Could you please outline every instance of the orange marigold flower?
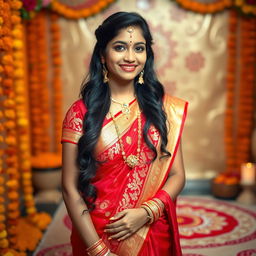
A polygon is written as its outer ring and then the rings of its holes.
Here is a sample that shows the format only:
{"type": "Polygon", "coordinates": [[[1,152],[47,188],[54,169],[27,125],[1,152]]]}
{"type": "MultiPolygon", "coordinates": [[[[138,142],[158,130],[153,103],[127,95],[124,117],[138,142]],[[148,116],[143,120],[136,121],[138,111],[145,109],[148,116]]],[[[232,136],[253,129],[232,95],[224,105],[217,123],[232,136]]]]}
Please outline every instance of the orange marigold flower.
{"type": "Polygon", "coordinates": [[[16,137],[12,136],[7,136],[5,140],[6,144],[10,146],[13,146],[17,144],[17,142],[16,137]]]}
{"type": "Polygon", "coordinates": [[[23,5],[22,1],[11,1],[10,4],[11,8],[17,10],[21,9],[22,5],[23,5]]]}
{"type": "Polygon", "coordinates": [[[5,121],[4,126],[8,129],[12,129],[16,127],[14,126],[16,126],[14,121],[10,120],[6,122],[5,121]]]}
{"type": "Polygon", "coordinates": [[[14,200],[19,198],[19,193],[15,191],[11,191],[13,192],[8,192],[7,195],[9,199],[14,200]]]}
{"type": "Polygon", "coordinates": [[[14,110],[8,109],[10,110],[4,110],[5,117],[9,119],[14,119],[16,115],[14,110]]]}
{"type": "Polygon", "coordinates": [[[20,213],[17,209],[16,211],[12,211],[11,213],[11,211],[7,212],[7,214],[8,218],[13,219],[15,219],[19,217],[20,215],[20,213]]]}
{"type": "Polygon", "coordinates": [[[8,54],[7,54],[3,56],[2,59],[2,63],[6,65],[7,64],[12,64],[13,63],[13,59],[12,55],[8,54]]]}
{"type": "Polygon", "coordinates": [[[19,187],[19,185],[18,181],[13,179],[14,180],[8,180],[6,184],[7,186],[7,187],[15,189],[19,187]]]}
{"type": "Polygon", "coordinates": [[[9,108],[15,106],[15,101],[12,99],[6,99],[5,101],[4,99],[3,105],[4,107],[9,108]]]}
{"type": "Polygon", "coordinates": [[[21,21],[21,17],[20,17],[16,15],[12,15],[11,18],[12,24],[19,24],[21,21]]]}
{"type": "Polygon", "coordinates": [[[9,203],[7,207],[8,207],[8,209],[13,211],[14,210],[18,210],[19,208],[19,203],[17,202],[11,202],[13,203],[9,203]]]}

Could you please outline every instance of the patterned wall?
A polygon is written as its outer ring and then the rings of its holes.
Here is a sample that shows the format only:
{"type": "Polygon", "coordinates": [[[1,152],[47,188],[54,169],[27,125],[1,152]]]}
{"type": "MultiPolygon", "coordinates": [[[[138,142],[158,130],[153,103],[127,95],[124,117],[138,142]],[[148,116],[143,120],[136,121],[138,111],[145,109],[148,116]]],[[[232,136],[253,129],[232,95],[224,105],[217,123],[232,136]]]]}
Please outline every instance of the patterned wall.
{"type": "Polygon", "coordinates": [[[148,21],[151,28],[154,40],[154,48],[156,56],[156,69],[160,79],[169,93],[189,101],[189,113],[183,137],[183,145],[184,159],[188,178],[207,178],[224,169],[223,136],[223,123],[225,103],[225,90],[226,48],[227,21],[228,13],[224,12],[213,15],[201,15],[185,11],[169,0],[119,0],[103,12],[87,19],[76,21],[61,19],[62,33],[63,37],[62,42],[63,63],[64,105],[63,114],[74,100],[78,97],[80,85],[88,70],[88,65],[95,40],[94,31],[105,18],[116,11],[134,11],[140,13],[148,21]]]}

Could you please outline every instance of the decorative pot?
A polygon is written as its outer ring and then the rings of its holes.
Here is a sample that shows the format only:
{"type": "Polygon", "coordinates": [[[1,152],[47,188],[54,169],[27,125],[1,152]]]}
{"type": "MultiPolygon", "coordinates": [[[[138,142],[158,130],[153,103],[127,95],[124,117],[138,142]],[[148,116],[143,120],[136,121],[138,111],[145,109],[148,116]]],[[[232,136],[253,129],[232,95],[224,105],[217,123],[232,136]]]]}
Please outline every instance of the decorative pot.
{"type": "Polygon", "coordinates": [[[32,171],[32,179],[34,187],[35,187],[36,195],[35,197],[37,202],[59,202],[61,199],[61,194],[60,190],[61,184],[61,167],[57,167],[55,168],[33,168],[32,171]]]}
{"type": "Polygon", "coordinates": [[[241,190],[241,188],[239,184],[232,184],[216,183],[212,181],[211,184],[211,189],[213,196],[214,196],[221,199],[229,199],[231,200],[236,198],[237,197],[241,190]]]}

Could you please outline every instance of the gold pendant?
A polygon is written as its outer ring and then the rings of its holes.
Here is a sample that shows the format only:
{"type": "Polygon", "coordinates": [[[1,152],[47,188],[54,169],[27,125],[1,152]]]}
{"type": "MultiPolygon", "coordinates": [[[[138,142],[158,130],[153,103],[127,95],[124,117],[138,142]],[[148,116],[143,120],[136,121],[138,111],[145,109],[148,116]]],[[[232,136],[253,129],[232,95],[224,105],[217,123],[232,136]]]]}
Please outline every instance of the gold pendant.
{"type": "Polygon", "coordinates": [[[130,111],[129,104],[123,103],[122,106],[122,113],[126,115],[130,114],[130,111]]]}
{"type": "Polygon", "coordinates": [[[138,166],[139,158],[137,156],[133,155],[129,155],[126,160],[127,165],[131,168],[134,168],[137,164],[138,166]]]}

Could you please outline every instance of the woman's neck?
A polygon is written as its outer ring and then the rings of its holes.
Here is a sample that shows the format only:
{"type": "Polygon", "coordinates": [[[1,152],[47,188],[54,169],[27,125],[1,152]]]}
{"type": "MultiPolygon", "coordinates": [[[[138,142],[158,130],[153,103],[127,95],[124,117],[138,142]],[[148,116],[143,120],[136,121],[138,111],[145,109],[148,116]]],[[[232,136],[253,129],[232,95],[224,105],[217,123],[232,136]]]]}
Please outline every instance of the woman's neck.
{"type": "Polygon", "coordinates": [[[128,81],[126,82],[122,81],[122,83],[120,83],[118,82],[113,80],[108,82],[109,84],[111,95],[112,98],[118,101],[124,102],[127,103],[133,100],[135,96],[134,87],[133,81],[128,81]]]}

